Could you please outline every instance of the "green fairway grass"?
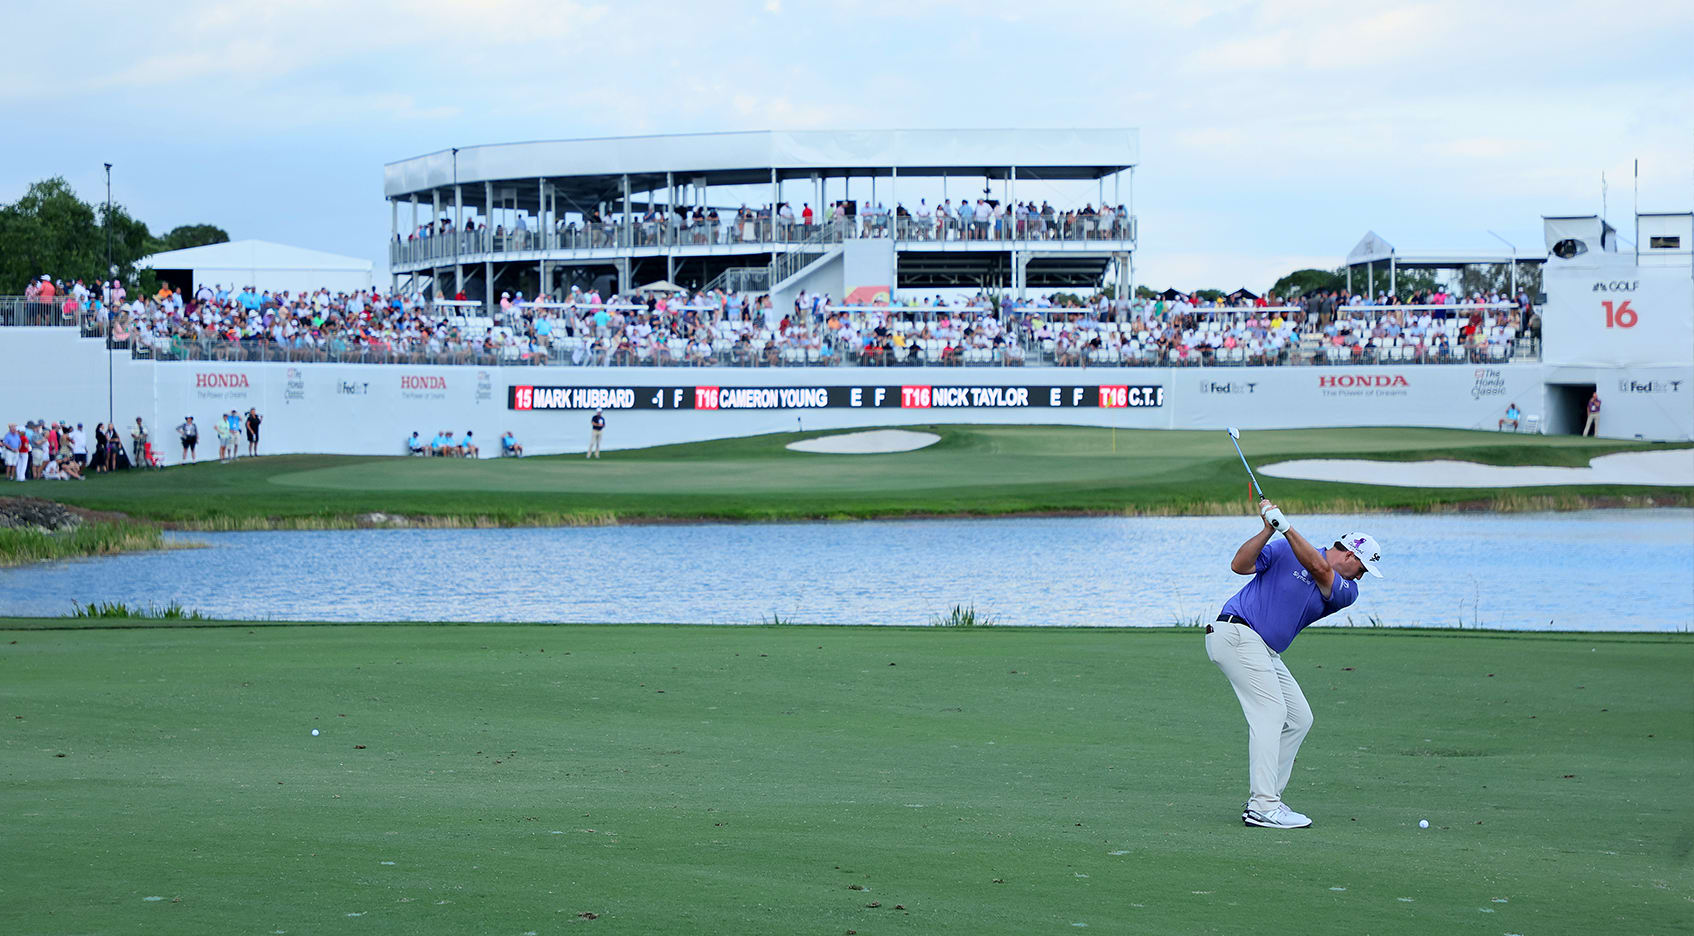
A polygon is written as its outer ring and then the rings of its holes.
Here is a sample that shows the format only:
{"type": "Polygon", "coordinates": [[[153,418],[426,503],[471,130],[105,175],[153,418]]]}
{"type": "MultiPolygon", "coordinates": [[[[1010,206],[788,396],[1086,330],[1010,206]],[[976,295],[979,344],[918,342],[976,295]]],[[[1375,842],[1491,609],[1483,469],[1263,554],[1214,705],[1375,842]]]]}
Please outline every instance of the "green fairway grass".
{"type": "Polygon", "coordinates": [[[0,775],[6,870],[0,889],[0,933],[91,933],[712,933],[1029,933],[1570,934],[1687,932],[1694,915],[1694,824],[1684,803],[1694,763],[1694,642],[1680,635],[1484,634],[1307,631],[1287,656],[1317,715],[1286,797],[1317,824],[1294,832],[1243,828],[1246,727],[1226,680],[1206,659],[1199,629],[1153,631],[607,626],[272,626],[87,628],[88,621],[0,621],[0,694],[5,743],[0,775]]]}
{"type": "MultiPolygon", "coordinates": [[[[941,442],[918,451],[883,455],[820,455],[787,451],[786,443],[818,434],[782,434],[608,453],[600,462],[569,456],[477,461],[395,457],[278,456],[102,478],[74,487],[31,482],[16,489],[66,503],[184,526],[211,529],[350,525],[375,512],[461,524],[548,524],[680,519],[762,520],[884,517],[944,514],[1093,513],[1213,514],[1243,510],[1247,480],[1224,432],[1136,431],[1073,427],[941,426],[941,442]]],[[[1255,465],[1306,457],[1360,457],[1395,460],[1449,458],[1496,464],[1584,465],[1597,454],[1666,448],[1652,443],[1428,429],[1348,429],[1247,432],[1240,442],[1255,465]]],[[[1510,510],[1568,508],[1600,503],[1694,505],[1694,487],[1578,486],[1511,490],[1400,488],[1266,478],[1267,490],[1290,512],[1442,509],[1461,505],[1510,510]]]]}

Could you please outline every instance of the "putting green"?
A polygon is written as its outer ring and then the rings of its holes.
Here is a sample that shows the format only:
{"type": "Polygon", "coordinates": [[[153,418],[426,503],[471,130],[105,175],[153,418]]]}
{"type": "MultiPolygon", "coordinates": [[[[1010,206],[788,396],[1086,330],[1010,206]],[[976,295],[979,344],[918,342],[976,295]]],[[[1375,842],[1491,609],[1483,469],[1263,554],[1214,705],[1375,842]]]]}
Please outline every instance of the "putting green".
{"type": "Polygon", "coordinates": [[[7,886],[0,890],[0,931],[218,933],[1069,933],[1667,933],[1687,928],[1694,829],[1678,794],[1694,767],[1693,645],[1685,635],[1535,635],[1308,631],[1287,655],[1317,714],[1287,797],[1317,821],[1310,831],[1244,829],[1245,724],[1224,679],[1205,658],[1199,632],[809,628],[286,626],[38,631],[71,622],[6,621],[0,647],[5,742],[0,807],[6,818],[7,886]]]}
{"type": "MultiPolygon", "coordinates": [[[[395,457],[280,456],[97,479],[75,487],[32,484],[28,491],[79,505],[192,524],[246,519],[346,517],[366,512],[489,518],[497,522],[546,522],[560,515],[593,513],[624,518],[758,519],[966,512],[984,514],[1042,511],[1204,513],[1241,509],[1247,484],[1237,456],[1223,432],[1117,431],[1096,428],[928,426],[942,440],[918,451],[877,455],[826,455],[789,451],[785,444],[807,435],[785,434],[615,452],[596,462],[570,456],[476,461],[395,457]]],[[[1257,464],[1294,457],[1459,458],[1497,464],[1581,465],[1598,453],[1663,448],[1650,444],[1443,430],[1360,429],[1248,432],[1241,445],[1257,464]]],[[[1489,500],[1499,491],[1412,489],[1280,480],[1269,486],[1275,497],[1296,509],[1392,509],[1489,500]]],[[[1642,489],[1598,486],[1537,491],[1536,497],[1636,495],[1688,503],[1694,488],[1642,489]]]]}

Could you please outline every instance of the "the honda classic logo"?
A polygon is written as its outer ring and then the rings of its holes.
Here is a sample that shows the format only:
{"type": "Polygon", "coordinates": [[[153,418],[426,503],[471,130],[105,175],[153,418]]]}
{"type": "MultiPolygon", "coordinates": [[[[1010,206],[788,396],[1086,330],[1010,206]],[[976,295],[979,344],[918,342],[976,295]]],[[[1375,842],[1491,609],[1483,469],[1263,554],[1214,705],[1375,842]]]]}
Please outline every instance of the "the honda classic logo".
{"type": "Polygon", "coordinates": [[[1407,379],[1401,374],[1345,374],[1341,375],[1324,375],[1319,377],[1319,387],[1326,389],[1335,388],[1339,389],[1358,388],[1385,388],[1410,387],[1407,379]]]}
{"type": "Polygon", "coordinates": [[[195,388],[249,388],[249,383],[246,375],[239,373],[197,373],[195,381],[195,388]]]}

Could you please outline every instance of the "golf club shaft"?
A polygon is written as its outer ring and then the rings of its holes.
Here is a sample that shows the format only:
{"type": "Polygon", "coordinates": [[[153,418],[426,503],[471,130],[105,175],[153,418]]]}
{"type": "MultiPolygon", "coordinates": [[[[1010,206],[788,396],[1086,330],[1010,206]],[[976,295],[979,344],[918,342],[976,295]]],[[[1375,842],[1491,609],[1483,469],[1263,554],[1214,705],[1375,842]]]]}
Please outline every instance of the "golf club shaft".
{"type": "Polygon", "coordinates": [[[1261,499],[1267,499],[1262,489],[1258,484],[1256,478],[1241,449],[1238,442],[1232,434],[1232,444],[1234,444],[1245,468],[1255,491],[1261,499]]]}

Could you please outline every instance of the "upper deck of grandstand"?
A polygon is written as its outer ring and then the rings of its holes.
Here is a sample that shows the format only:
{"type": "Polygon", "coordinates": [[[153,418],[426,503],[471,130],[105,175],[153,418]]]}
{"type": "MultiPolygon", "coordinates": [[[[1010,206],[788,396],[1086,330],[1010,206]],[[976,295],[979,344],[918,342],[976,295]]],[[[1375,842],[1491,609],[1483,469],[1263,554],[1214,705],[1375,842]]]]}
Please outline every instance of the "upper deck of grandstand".
{"type": "Polygon", "coordinates": [[[765,131],[546,141],[456,147],[386,165],[384,193],[391,204],[390,268],[394,275],[452,294],[466,293],[491,307],[503,289],[550,293],[593,282],[584,270],[611,268],[622,290],[649,279],[777,292],[828,266],[844,242],[878,237],[894,244],[884,273],[866,273],[862,256],[850,268],[868,282],[843,282],[840,288],[999,284],[1020,290],[1029,285],[1082,287],[1099,284],[1114,258],[1127,286],[1127,263],[1137,241],[1132,189],[1139,134],[1133,129],[1066,130],[765,131]]]}
{"type": "MultiPolygon", "coordinates": [[[[577,208],[620,201],[626,193],[654,193],[680,183],[707,191],[728,186],[765,186],[803,179],[944,178],[1096,181],[1133,168],[1138,161],[1138,133],[1135,129],[1067,130],[978,129],[974,130],[780,131],[685,134],[526,142],[458,147],[390,163],[385,168],[385,197],[396,202],[464,186],[460,203],[483,211],[515,200],[522,205],[538,205],[543,192],[577,208]],[[485,186],[499,185],[499,202],[488,198],[485,186]]],[[[705,199],[690,204],[710,205],[705,199]]]]}

